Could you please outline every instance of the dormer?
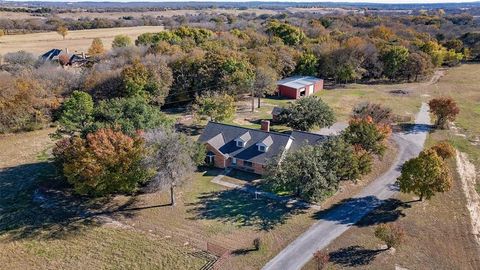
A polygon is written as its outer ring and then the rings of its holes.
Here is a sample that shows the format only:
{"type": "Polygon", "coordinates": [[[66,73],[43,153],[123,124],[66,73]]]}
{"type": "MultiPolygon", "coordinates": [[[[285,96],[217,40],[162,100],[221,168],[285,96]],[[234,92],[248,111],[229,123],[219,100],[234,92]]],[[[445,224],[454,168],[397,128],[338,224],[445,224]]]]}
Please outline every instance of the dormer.
{"type": "Polygon", "coordinates": [[[236,145],[236,146],[241,148],[245,147],[246,143],[251,139],[251,136],[249,132],[245,132],[245,133],[235,139],[236,145]]]}
{"type": "Polygon", "coordinates": [[[258,151],[263,152],[267,152],[269,148],[273,143],[273,139],[270,137],[272,136],[268,136],[261,141],[257,143],[258,151]]]}

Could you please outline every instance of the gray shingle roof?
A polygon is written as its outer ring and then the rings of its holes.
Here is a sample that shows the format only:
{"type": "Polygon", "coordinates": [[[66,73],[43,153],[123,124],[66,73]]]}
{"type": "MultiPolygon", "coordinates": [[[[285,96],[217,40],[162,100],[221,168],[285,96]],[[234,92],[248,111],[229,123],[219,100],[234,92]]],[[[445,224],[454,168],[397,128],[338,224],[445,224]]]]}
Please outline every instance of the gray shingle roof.
{"type": "Polygon", "coordinates": [[[323,80],[318,78],[309,76],[292,76],[294,77],[290,77],[277,81],[277,85],[281,85],[292,88],[297,89],[305,87],[313,84],[317,82],[323,80]]]}
{"type": "MultiPolygon", "coordinates": [[[[288,144],[288,141],[292,139],[290,135],[286,134],[265,131],[240,127],[221,123],[209,122],[199,138],[199,141],[205,143],[209,143],[223,154],[228,156],[261,164],[265,164],[270,159],[282,153],[288,144]],[[251,139],[247,141],[243,148],[237,147],[235,140],[247,132],[250,134],[251,139]],[[263,141],[267,138],[267,142],[271,140],[271,144],[267,152],[260,152],[256,144],[263,141]],[[225,142],[222,146],[218,147],[211,144],[213,138],[218,138],[218,134],[221,134],[225,142]]],[[[215,139],[214,142],[218,141],[215,139]]]]}
{"type": "Polygon", "coordinates": [[[291,145],[287,151],[295,151],[307,144],[317,144],[322,142],[327,139],[327,136],[320,135],[306,132],[294,131],[290,134],[286,134],[273,132],[268,132],[256,129],[247,128],[214,122],[209,122],[199,138],[199,142],[208,143],[213,147],[217,149],[226,156],[254,162],[260,164],[265,164],[270,159],[280,154],[282,154],[289,144],[288,142],[292,140],[291,145]],[[248,133],[250,137],[243,148],[237,146],[235,140],[248,133]],[[268,148],[268,152],[262,152],[258,150],[258,143],[264,143],[268,148]]]}
{"type": "Polygon", "coordinates": [[[327,139],[327,136],[320,135],[312,133],[299,131],[294,131],[290,134],[294,139],[294,141],[289,151],[295,151],[308,144],[312,145],[321,143],[322,142],[327,139]]]}

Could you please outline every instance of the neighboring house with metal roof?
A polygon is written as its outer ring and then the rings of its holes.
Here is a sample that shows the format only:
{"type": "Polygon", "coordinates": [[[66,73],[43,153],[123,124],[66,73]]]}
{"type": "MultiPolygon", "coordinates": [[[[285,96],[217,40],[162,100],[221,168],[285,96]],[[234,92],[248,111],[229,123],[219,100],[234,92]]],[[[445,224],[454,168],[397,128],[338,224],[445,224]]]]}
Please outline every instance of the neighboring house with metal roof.
{"type": "Polygon", "coordinates": [[[317,92],[323,90],[323,80],[315,77],[309,76],[292,76],[294,77],[289,77],[281,80],[277,82],[277,88],[279,96],[285,97],[293,99],[297,99],[301,97],[306,96],[312,95],[317,92]]]}
{"type": "Polygon", "coordinates": [[[207,155],[206,162],[211,165],[220,168],[235,168],[259,174],[263,174],[266,165],[271,159],[282,155],[287,151],[294,151],[307,144],[316,144],[326,139],[326,136],[306,132],[294,131],[290,134],[270,132],[268,121],[262,121],[262,129],[253,129],[213,122],[209,122],[198,140],[205,144],[207,149],[207,155]]]}

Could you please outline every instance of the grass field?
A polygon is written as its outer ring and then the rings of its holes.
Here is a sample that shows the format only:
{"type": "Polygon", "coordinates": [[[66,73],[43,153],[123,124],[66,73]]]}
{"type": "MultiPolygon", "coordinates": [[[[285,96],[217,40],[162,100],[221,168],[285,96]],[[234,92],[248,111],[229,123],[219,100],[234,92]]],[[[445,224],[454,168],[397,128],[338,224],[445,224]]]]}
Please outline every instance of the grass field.
{"type": "Polygon", "coordinates": [[[90,46],[93,39],[96,38],[101,38],[106,49],[111,48],[111,44],[113,40],[114,36],[121,34],[131,37],[133,41],[142,33],[151,32],[158,32],[163,30],[163,26],[143,26],[139,27],[109,28],[101,29],[70,31],[69,32],[65,40],[56,32],[51,32],[17,35],[8,35],[0,38],[0,54],[4,54],[10,52],[16,52],[22,50],[38,55],[44,53],[53,48],[63,49],[68,48],[70,52],[86,52],[90,46]]]}
{"type": "MultiPolygon", "coordinates": [[[[461,187],[459,176],[456,172],[455,164],[452,160],[448,165],[454,176],[454,181],[452,190],[444,194],[439,194],[429,201],[423,202],[410,202],[418,198],[408,194],[400,194],[384,207],[374,212],[329,245],[324,251],[330,253],[331,258],[330,269],[392,269],[396,266],[412,269],[479,269],[480,265],[479,248],[476,244],[471,233],[471,221],[466,206],[466,199],[461,187]],[[379,222],[398,222],[406,231],[405,243],[397,249],[394,255],[380,250],[381,242],[373,236],[375,225],[379,222]]],[[[478,171],[480,167],[480,146],[471,144],[480,133],[480,106],[480,78],[478,72],[480,65],[476,64],[470,64],[447,70],[437,84],[425,84],[420,88],[415,87],[426,100],[436,96],[452,96],[458,103],[461,110],[456,122],[460,130],[440,131],[435,131],[430,134],[427,141],[428,147],[442,140],[448,140],[459,150],[468,154],[478,171]]],[[[312,260],[304,269],[309,270],[317,269],[315,264],[312,260]]]]}
{"type": "Polygon", "coordinates": [[[124,228],[118,224],[102,225],[92,220],[83,219],[77,210],[81,209],[81,206],[72,201],[64,202],[57,200],[50,203],[35,195],[39,187],[39,182],[49,176],[52,168],[46,161],[45,156],[49,156],[49,151],[53,143],[48,136],[53,130],[48,129],[28,133],[0,136],[0,269],[159,269],[198,269],[208,261],[198,254],[198,250],[174,241],[130,228],[124,228]]]}
{"type": "MultiPolygon", "coordinates": [[[[225,9],[213,8],[215,9],[193,10],[181,9],[177,10],[155,11],[131,12],[67,12],[56,14],[57,17],[62,18],[79,19],[87,16],[93,18],[102,18],[117,19],[126,16],[132,16],[135,18],[140,18],[143,16],[150,16],[155,17],[159,16],[168,17],[183,15],[193,15],[215,13],[233,14],[237,15],[241,13],[254,13],[258,15],[265,14],[277,14],[281,12],[279,11],[263,9],[256,9],[252,8],[239,10],[240,9],[225,9]]],[[[35,19],[42,18],[31,13],[21,12],[10,12],[0,11],[0,18],[17,19],[35,19]]]]}

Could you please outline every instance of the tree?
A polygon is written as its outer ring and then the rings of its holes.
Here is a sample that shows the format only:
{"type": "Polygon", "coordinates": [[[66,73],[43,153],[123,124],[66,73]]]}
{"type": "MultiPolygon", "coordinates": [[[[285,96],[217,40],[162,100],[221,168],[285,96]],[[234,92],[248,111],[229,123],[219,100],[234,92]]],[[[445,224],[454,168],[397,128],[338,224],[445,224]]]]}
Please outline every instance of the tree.
{"type": "Polygon", "coordinates": [[[173,81],[172,71],[166,64],[166,63],[155,58],[153,59],[147,59],[145,63],[140,62],[138,59],[133,61],[133,63],[122,70],[121,75],[123,84],[123,88],[121,92],[121,96],[130,98],[131,97],[140,97],[153,102],[158,105],[163,105],[166,97],[168,94],[173,81]]]}
{"type": "Polygon", "coordinates": [[[101,196],[118,193],[131,193],[137,190],[138,185],[146,182],[150,176],[148,171],[143,167],[143,157],[145,152],[143,139],[137,136],[132,138],[118,131],[114,131],[110,129],[101,129],[96,132],[87,135],[85,139],[75,136],[59,141],[53,151],[55,159],[67,181],[72,185],[78,194],[94,196],[101,196]]]}
{"type": "Polygon", "coordinates": [[[196,156],[198,147],[195,142],[184,135],[167,129],[157,129],[148,131],[144,135],[145,140],[150,153],[146,157],[146,163],[155,173],[153,180],[147,184],[150,191],[158,191],[168,187],[171,193],[171,204],[173,207],[176,203],[174,192],[175,187],[179,186],[184,182],[189,179],[190,175],[194,172],[197,165],[195,161],[199,159],[196,156]]]}
{"type": "Polygon", "coordinates": [[[317,270],[321,270],[325,269],[325,268],[328,263],[330,259],[330,258],[329,254],[320,250],[314,253],[314,258],[316,262],[317,266],[317,270]]]}
{"type": "Polygon", "coordinates": [[[381,104],[369,102],[363,102],[356,105],[353,110],[352,114],[352,118],[366,119],[371,116],[372,121],[377,124],[390,124],[392,121],[392,109],[381,104]]]}
{"type": "Polygon", "coordinates": [[[403,241],[405,233],[403,229],[403,228],[400,227],[394,224],[379,224],[375,229],[374,236],[384,242],[387,246],[387,249],[398,247],[403,241]]]}
{"type": "Polygon", "coordinates": [[[279,116],[279,121],[286,123],[286,125],[294,129],[305,131],[310,130],[315,127],[321,128],[331,126],[335,122],[335,118],[333,110],[317,96],[309,96],[300,99],[294,103],[290,104],[287,108],[285,108],[279,116]]]}
{"type": "Polygon", "coordinates": [[[409,54],[408,49],[402,46],[391,46],[383,52],[381,56],[381,60],[384,66],[384,72],[387,77],[391,79],[395,79],[399,76],[401,71],[406,63],[407,63],[409,54]]]}
{"type": "Polygon", "coordinates": [[[385,142],[391,132],[390,126],[378,125],[372,121],[372,117],[368,117],[364,119],[358,118],[351,119],[347,128],[343,131],[342,135],[347,142],[355,146],[365,150],[372,154],[381,155],[385,152],[386,148],[385,142]]]}
{"type": "MultiPolygon", "coordinates": [[[[258,66],[255,71],[255,80],[253,84],[253,90],[254,94],[258,99],[258,109],[261,105],[260,99],[266,95],[274,94],[277,90],[277,81],[278,77],[276,72],[272,68],[264,66],[258,66]]],[[[252,111],[254,110],[252,101],[252,111]]]]}
{"type": "Polygon", "coordinates": [[[405,193],[413,193],[419,196],[421,202],[424,198],[429,199],[437,192],[446,192],[451,188],[452,180],[449,169],[440,156],[432,148],[421,152],[418,157],[408,160],[402,167],[402,171],[401,175],[397,180],[400,190],[405,193]]]}
{"type": "Polygon", "coordinates": [[[230,119],[234,116],[236,110],[236,106],[234,98],[226,94],[222,94],[210,92],[208,92],[201,96],[197,96],[196,100],[192,107],[192,110],[195,116],[199,119],[207,119],[210,121],[224,121],[230,119]]]}
{"type": "Polygon", "coordinates": [[[68,34],[68,28],[64,26],[59,26],[56,31],[57,31],[58,34],[61,35],[64,40],[65,40],[65,38],[68,34]]]}
{"type": "Polygon", "coordinates": [[[83,131],[84,134],[103,128],[117,128],[121,130],[125,133],[133,136],[139,130],[145,130],[163,127],[172,127],[174,123],[174,120],[165,115],[158,107],[150,105],[142,98],[115,98],[107,100],[100,101],[93,114],[94,122],[83,131]]]}
{"type": "Polygon", "coordinates": [[[276,20],[271,20],[267,25],[267,33],[268,33],[279,38],[287,45],[294,46],[299,44],[305,39],[305,35],[301,29],[286,23],[281,23],[276,20]]]}
{"type": "Polygon", "coordinates": [[[145,86],[147,85],[149,76],[147,68],[139,61],[141,60],[135,59],[132,64],[124,68],[121,73],[122,80],[124,85],[123,94],[124,97],[139,97],[148,98],[148,94],[145,90],[145,86]]]}
{"type": "Polygon", "coordinates": [[[126,35],[116,35],[112,43],[112,48],[119,48],[128,47],[133,45],[133,43],[130,37],[126,35]]]}
{"type": "Polygon", "coordinates": [[[99,38],[94,38],[92,41],[91,45],[88,50],[88,54],[93,56],[97,56],[101,55],[105,53],[105,49],[102,40],[99,38]]]}
{"type": "Polygon", "coordinates": [[[402,74],[406,77],[409,82],[412,77],[416,81],[418,80],[418,76],[425,76],[431,72],[432,68],[431,58],[426,54],[422,52],[417,53],[413,53],[409,54],[408,59],[403,67],[402,74]]]}
{"type": "Polygon", "coordinates": [[[318,65],[318,60],[314,54],[310,53],[304,53],[299,60],[297,64],[296,71],[296,73],[303,75],[311,76],[315,76],[317,75],[318,65]]]}
{"type": "Polygon", "coordinates": [[[80,91],[74,91],[70,97],[64,103],[62,107],[61,113],[58,121],[61,127],[61,132],[64,132],[70,134],[78,133],[85,129],[89,125],[90,125],[93,119],[92,114],[93,114],[94,106],[93,99],[88,93],[80,91]]]}
{"type": "Polygon", "coordinates": [[[368,172],[369,168],[364,163],[362,154],[355,151],[354,147],[345,142],[339,136],[328,140],[318,145],[306,145],[295,151],[292,152],[288,151],[286,155],[275,158],[267,165],[266,172],[266,180],[275,190],[289,193],[303,199],[319,201],[331,195],[337,190],[340,181],[354,181],[364,174],[368,172]]]}
{"type": "Polygon", "coordinates": [[[430,112],[432,112],[436,117],[436,121],[435,123],[438,128],[443,129],[448,129],[448,125],[449,121],[454,121],[460,110],[456,102],[452,98],[448,97],[438,97],[440,98],[435,98],[429,101],[430,112]]]}
{"type": "Polygon", "coordinates": [[[431,149],[435,151],[439,157],[440,157],[444,160],[451,158],[455,155],[455,148],[447,141],[443,141],[439,142],[430,148],[431,149]]]}

